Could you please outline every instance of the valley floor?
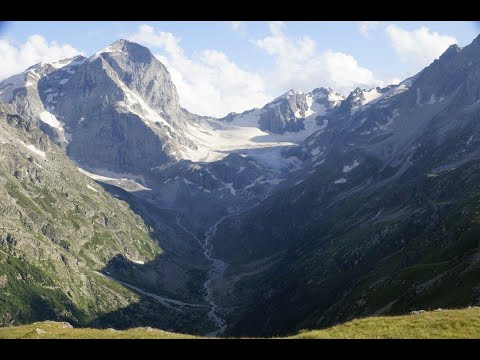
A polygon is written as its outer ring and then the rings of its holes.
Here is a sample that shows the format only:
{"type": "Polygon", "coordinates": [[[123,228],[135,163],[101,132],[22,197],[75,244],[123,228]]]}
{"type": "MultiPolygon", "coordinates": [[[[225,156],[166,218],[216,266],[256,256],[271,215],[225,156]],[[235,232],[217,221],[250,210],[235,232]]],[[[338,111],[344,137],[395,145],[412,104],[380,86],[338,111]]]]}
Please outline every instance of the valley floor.
{"type": "MultiPolygon", "coordinates": [[[[425,312],[402,316],[371,317],[362,319],[358,319],[336,326],[320,330],[305,330],[296,335],[286,338],[291,339],[325,339],[354,338],[358,339],[409,338],[429,339],[434,338],[480,338],[480,307],[471,307],[466,309],[448,310],[440,310],[425,312]]],[[[39,338],[50,339],[166,339],[181,338],[185,339],[202,338],[191,335],[172,333],[157,329],[148,328],[136,328],[123,331],[106,329],[72,328],[68,323],[46,321],[20,326],[0,328],[0,339],[39,338]]]]}

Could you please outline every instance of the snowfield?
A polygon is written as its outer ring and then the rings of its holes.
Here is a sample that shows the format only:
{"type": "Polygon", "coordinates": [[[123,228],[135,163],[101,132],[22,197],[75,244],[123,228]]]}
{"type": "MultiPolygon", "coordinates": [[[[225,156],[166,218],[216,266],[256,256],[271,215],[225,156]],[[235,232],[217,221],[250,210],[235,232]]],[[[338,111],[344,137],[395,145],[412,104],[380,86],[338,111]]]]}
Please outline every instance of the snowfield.
{"type": "Polygon", "coordinates": [[[186,136],[198,146],[197,151],[184,146],[179,157],[196,162],[213,162],[221,159],[233,152],[254,157],[270,166],[277,167],[282,166],[281,152],[287,147],[300,145],[305,138],[318,131],[325,129],[328,125],[328,120],[324,120],[320,126],[315,120],[316,114],[308,117],[304,120],[305,129],[297,132],[286,132],[282,134],[276,134],[261,130],[258,126],[259,114],[251,113],[240,117],[231,122],[227,122],[211,119],[187,124],[185,131],[186,136]]]}
{"type": "Polygon", "coordinates": [[[356,160],[353,161],[355,162],[351,165],[345,165],[342,170],[343,173],[347,173],[354,169],[355,168],[361,164],[356,160]]]}

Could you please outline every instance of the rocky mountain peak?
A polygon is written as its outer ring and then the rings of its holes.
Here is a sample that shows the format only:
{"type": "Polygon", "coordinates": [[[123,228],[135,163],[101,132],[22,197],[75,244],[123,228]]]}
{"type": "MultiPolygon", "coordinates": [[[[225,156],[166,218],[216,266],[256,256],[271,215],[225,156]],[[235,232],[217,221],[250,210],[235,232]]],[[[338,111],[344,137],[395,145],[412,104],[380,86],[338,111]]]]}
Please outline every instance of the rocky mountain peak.
{"type": "Polygon", "coordinates": [[[272,102],[276,102],[277,100],[288,99],[290,97],[294,96],[297,92],[295,90],[291,89],[287,91],[273,100],[272,102]]]}
{"type": "Polygon", "coordinates": [[[480,45],[480,34],[471,42],[470,46],[473,45],[477,46],[480,45]]]}
{"type": "Polygon", "coordinates": [[[117,40],[111,44],[110,43],[110,47],[115,48],[122,47],[129,44],[136,45],[137,45],[141,46],[138,44],[125,39],[119,39],[117,40]]]}
{"type": "Polygon", "coordinates": [[[350,93],[346,100],[346,103],[350,104],[353,106],[360,106],[364,103],[363,102],[365,99],[364,91],[359,87],[357,87],[350,93]]]}
{"type": "Polygon", "coordinates": [[[116,41],[101,51],[99,52],[102,54],[108,54],[111,56],[119,56],[125,58],[129,58],[129,60],[138,63],[148,63],[152,61],[154,57],[149,49],[137,43],[129,41],[124,39],[121,39],[116,41]]]}
{"type": "Polygon", "coordinates": [[[462,49],[456,44],[451,44],[447,49],[439,58],[439,60],[450,59],[452,58],[462,51],[462,49]]]}
{"type": "Polygon", "coordinates": [[[328,96],[332,91],[331,89],[323,87],[319,87],[321,88],[316,88],[313,90],[312,91],[312,95],[321,95],[328,96]]]}
{"type": "Polygon", "coordinates": [[[140,97],[152,110],[156,112],[172,126],[178,126],[182,121],[182,112],[177,91],[165,66],[153,55],[149,49],[139,44],[124,39],[120,39],[113,43],[90,58],[91,62],[101,57],[116,74],[111,76],[118,77],[126,87],[126,90],[121,83],[119,84],[122,89],[127,92],[132,91],[127,97],[140,97]]]}

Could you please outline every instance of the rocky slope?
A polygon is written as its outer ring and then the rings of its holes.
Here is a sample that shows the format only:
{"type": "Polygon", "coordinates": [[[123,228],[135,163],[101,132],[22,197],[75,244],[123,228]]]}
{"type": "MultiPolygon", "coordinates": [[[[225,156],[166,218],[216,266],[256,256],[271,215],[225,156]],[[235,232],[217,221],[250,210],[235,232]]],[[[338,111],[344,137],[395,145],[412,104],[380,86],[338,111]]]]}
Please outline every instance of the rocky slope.
{"type": "Polygon", "coordinates": [[[67,319],[78,324],[86,323],[100,314],[116,310],[136,301],[138,297],[133,293],[95,272],[102,270],[114,258],[119,257],[128,262],[148,262],[163,253],[141,218],[132,212],[126,204],[109,196],[100,186],[79,172],[59,147],[55,145],[29,121],[14,112],[9,106],[0,104],[0,194],[2,201],[0,208],[0,287],[0,321],[9,314],[18,322],[47,319],[67,319]]]}
{"type": "Polygon", "coordinates": [[[53,142],[30,121],[17,114],[9,105],[0,104],[0,195],[2,199],[0,223],[0,323],[12,319],[19,323],[48,319],[62,319],[77,325],[85,325],[127,327],[135,323],[174,329],[188,329],[192,332],[207,333],[214,325],[207,318],[208,307],[203,301],[201,291],[209,264],[200,252],[201,246],[195,239],[176,224],[176,214],[159,208],[147,201],[140,201],[128,192],[116,187],[110,190],[113,196],[77,168],[53,142]]]}
{"type": "Polygon", "coordinates": [[[226,309],[230,308],[231,334],[276,334],[306,327],[323,326],[370,314],[396,314],[418,309],[479,304],[478,287],[478,237],[479,157],[477,138],[480,133],[478,125],[480,90],[479,72],[480,37],[463,50],[453,45],[437,60],[414,77],[398,85],[382,90],[380,95],[365,105],[363,91],[355,91],[336,109],[327,116],[328,126],[305,140],[302,146],[289,151],[303,162],[292,186],[274,194],[257,207],[219,224],[214,242],[215,255],[231,265],[225,274],[227,279],[221,287],[229,290],[222,300],[226,309]]]}

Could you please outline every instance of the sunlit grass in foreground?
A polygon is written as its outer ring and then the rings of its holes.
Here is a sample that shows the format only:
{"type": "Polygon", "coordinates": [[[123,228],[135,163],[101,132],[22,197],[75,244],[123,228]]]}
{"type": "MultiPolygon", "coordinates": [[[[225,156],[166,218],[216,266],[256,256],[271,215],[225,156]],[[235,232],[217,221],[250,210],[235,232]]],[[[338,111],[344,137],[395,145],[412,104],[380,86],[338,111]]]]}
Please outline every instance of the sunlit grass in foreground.
{"type": "MultiPolygon", "coordinates": [[[[389,338],[419,338],[423,339],[436,338],[480,338],[480,308],[475,307],[466,309],[433,311],[413,315],[372,317],[358,319],[339,325],[321,330],[305,330],[296,335],[286,338],[293,339],[331,339],[350,338],[363,339],[372,338],[376,339],[389,338]]],[[[173,333],[147,327],[126,330],[79,328],[71,328],[69,324],[58,322],[46,321],[26,325],[0,328],[0,338],[7,339],[29,338],[42,339],[165,339],[182,339],[203,338],[184,334],[173,333]]]]}

